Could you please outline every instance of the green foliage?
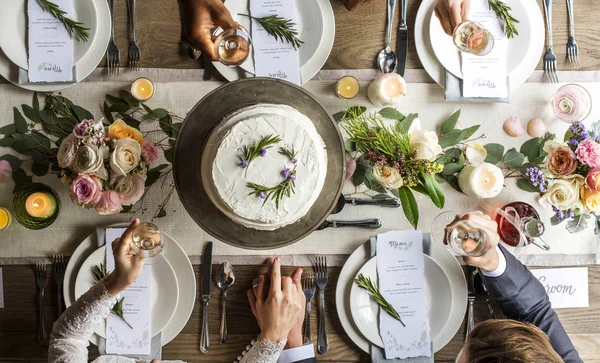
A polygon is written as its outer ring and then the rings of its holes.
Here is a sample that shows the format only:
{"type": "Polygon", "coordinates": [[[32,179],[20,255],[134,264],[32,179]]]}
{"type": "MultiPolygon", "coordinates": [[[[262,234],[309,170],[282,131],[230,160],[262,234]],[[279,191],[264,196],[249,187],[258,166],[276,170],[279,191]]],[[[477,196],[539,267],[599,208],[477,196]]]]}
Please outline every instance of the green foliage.
{"type": "Polygon", "coordinates": [[[418,225],[419,218],[419,214],[418,205],[414,196],[414,195],[409,187],[404,186],[398,189],[398,198],[400,199],[403,211],[407,219],[412,226],[416,229],[418,225]]]}
{"type": "Polygon", "coordinates": [[[486,148],[487,154],[486,158],[484,161],[495,165],[499,163],[502,159],[502,157],[504,153],[504,146],[500,144],[492,143],[484,145],[485,150],[486,148]]]}
{"type": "Polygon", "coordinates": [[[280,41],[289,43],[296,49],[300,48],[304,42],[298,38],[298,32],[296,28],[296,24],[290,19],[286,19],[276,15],[272,15],[259,18],[243,14],[237,14],[239,15],[248,17],[257,21],[269,35],[280,41]]]}
{"type": "Polygon", "coordinates": [[[400,316],[393,306],[393,305],[386,301],[386,300],[375,285],[371,280],[371,279],[366,277],[361,273],[356,277],[355,281],[358,285],[360,287],[366,290],[373,300],[385,311],[398,321],[405,327],[405,325],[402,320],[400,316]]]}
{"type": "Polygon", "coordinates": [[[522,166],[525,158],[525,155],[515,150],[517,149],[514,148],[510,148],[506,153],[503,158],[503,163],[508,167],[514,169],[516,169],[522,166]]]}

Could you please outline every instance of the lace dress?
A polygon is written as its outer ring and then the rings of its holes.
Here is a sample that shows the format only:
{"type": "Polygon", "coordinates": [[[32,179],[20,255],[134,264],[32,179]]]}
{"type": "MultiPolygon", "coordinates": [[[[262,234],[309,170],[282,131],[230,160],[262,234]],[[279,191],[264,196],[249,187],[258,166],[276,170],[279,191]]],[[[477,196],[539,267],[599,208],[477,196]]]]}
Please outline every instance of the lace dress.
{"type": "MultiPolygon", "coordinates": [[[[87,363],[89,339],[93,334],[98,325],[107,317],[116,301],[117,297],[110,298],[103,281],[100,281],[68,308],[54,324],[49,343],[48,363],[87,363]]],[[[266,339],[260,339],[257,341],[253,341],[239,357],[237,361],[241,363],[275,363],[288,340],[283,340],[277,343],[273,343],[266,339]]],[[[147,362],[124,357],[107,355],[96,358],[93,363],[136,363],[147,362]]],[[[179,361],[169,361],[174,363],[179,361]]]]}

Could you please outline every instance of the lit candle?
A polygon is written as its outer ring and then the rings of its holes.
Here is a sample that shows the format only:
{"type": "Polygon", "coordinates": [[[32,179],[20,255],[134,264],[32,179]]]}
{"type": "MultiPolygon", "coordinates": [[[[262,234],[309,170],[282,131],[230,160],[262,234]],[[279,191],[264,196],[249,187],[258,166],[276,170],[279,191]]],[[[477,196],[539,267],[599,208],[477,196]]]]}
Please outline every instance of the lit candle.
{"type": "Polygon", "coordinates": [[[0,231],[1,231],[10,226],[12,221],[12,216],[9,210],[5,208],[0,207],[0,231]]]}
{"type": "Polygon", "coordinates": [[[46,218],[51,217],[56,210],[57,206],[56,200],[54,196],[46,192],[38,192],[30,194],[25,203],[25,208],[27,212],[31,217],[40,218],[46,218]]]}
{"type": "Polygon", "coordinates": [[[145,101],[149,99],[153,96],[154,90],[154,86],[152,82],[147,78],[137,78],[133,83],[131,87],[131,92],[134,97],[140,101],[145,101]]]}
{"type": "Polygon", "coordinates": [[[340,97],[346,99],[350,99],[355,97],[358,93],[360,89],[360,85],[358,81],[355,77],[349,76],[343,76],[336,84],[336,94],[340,97]]]}
{"type": "Polygon", "coordinates": [[[492,198],[498,195],[502,190],[504,182],[504,177],[501,169],[494,165],[489,163],[480,163],[476,164],[470,164],[464,167],[460,173],[458,179],[459,186],[464,194],[482,199],[492,198]]]}
{"type": "Polygon", "coordinates": [[[396,73],[389,73],[383,75],[371,82],[368,88],[368,97],[371,103],[377,106],[388,106],[398,104],[405,93],[407,86],[403,77],[396,73]]]}

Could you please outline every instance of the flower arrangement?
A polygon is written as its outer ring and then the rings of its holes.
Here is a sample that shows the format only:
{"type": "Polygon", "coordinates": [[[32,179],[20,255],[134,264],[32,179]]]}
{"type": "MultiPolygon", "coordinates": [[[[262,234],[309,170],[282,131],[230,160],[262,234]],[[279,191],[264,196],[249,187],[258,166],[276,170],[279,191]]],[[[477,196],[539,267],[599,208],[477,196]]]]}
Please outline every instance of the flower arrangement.
{"type": "MultiPolygon", "coordinates": [[[[64,183],[69,184],[69,195],[74,204],[87,208],[95,209],[99,215],[144,211],[143,205],[133,211],[132,207],[144,197],[148,189],[160,179],[165,179],[170,173],[169,163],[150,168],[159,158],[161,149],[167,161],[172,162],[172,149],[181,123],[173,123],[175,116],[162,109],[152,109],[138,101],[127,91],[121,91],[120,97],[106,95],[107,99],[111,104],[104,102],[104,117],[96,121],[91,113],[59,94],[46,94],[44,108],[40,108],[38,96],[34,93],[32,106],[22,105],[23,114],[15,107],[13,124],[0,128],[0,133],[6,136],[0,140],[0,146],[10,147],[15,151],[31,158],[22,160],[13,154],[1,155],[0,159],[10,164],[15,191],[33,181],[31,177],[21,165],[31,161],[31,172],[38,177],[49,173],[58,175],[64,183]],[[158,121],[160,129],[142,133],[139,126],[141,122],[158,121]],[[155,132],[161,132],[166,135],[160,142],[152,142],[148,136],[155,132]],[[24,115],[32,122],[27,122],[24,115]]],[[[173,191],[171,191],[155,213],[154,218],[164,217],[166,213],[164,208],[173,191]]]]}

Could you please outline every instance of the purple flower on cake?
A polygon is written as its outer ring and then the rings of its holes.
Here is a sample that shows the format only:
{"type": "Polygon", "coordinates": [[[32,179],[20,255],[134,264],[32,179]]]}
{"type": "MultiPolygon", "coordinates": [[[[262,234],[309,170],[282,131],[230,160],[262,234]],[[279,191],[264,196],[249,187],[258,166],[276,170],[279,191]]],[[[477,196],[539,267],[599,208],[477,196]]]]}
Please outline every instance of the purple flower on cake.
{"type": "Polygon", "coordinates": [[[260,192],[258,196],[262,199],[265,199],[266,197],[265,193],[264,192],[260,192]]]}
{"type": "Polygon", "coordinates": [[[84,174],[79,174],[70,185],[70,190],[69,194],[73,202],[78,205],[88,207],[95,207],[96,203],[99,201],[102,194],[102,183],[97,177],[84,174]]]}
{"type": "Polygon", "coordinates": [[[248,160],[241,160],[239,164],[239,166],[244,167],[248,166],[249,163],[248,160]]]}
{"type": "Polygon", "coordinates": [[[116,214],[122,211],[122,206],[119,194],[115,191],[104,191],[95,207],[96,210],[99,215],[109,215],[116,214]]]}
{"type": "Polygon", "coordinates": [[[137,174],[133,173],[131,175],[122,177],[118,179],[115,185],[115,191],[119,194],[121,205],[132,205],[139,201],[144,193],[145,187],[145,176],[141,176],[137,174]]]}
{"type": "Polygon", "coordinates": [[[263,148],[261,149],[260,150],[259,154],[262,158],[263,157],[266,155],[267,151],[267,149],[263,148]]]}
{"type": "Polygon", "coordinates": [[[291,169],[289,168],[285,168],[281,173],[282,176],[286,179],[288,179],[290,175],[291,169]]]}
{"type": "Polygon", "coordinates": [[[587,139],[580,142],[576,150],[577,157],[583,164],[587,165],[591,168],[594,168],[600,166],[600,144],[596,143],[597,142],[587,139]]]}
{"type": "Polygon", "coordinates": [[[296,176],[293,174],[291,175],[290,175],[288,179],[294,181],[296,180],[296,176]]]}
{"type": "Polygon", "coordinates": [[[296,163],[298,162],[298,159],[294,157],[294,158],[291,159],[291,162],[295,164],[296,163]]]}
{"type": "Polygon", "coordinates": [[[156,147],[153,142],[146,140],[145,140],[142,146],[141,151],[141,155],[144,161],[148,164],[152,163],[158,159],[159,155],[159,153],[156,147]]]}

